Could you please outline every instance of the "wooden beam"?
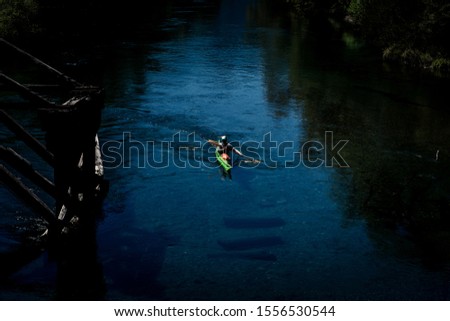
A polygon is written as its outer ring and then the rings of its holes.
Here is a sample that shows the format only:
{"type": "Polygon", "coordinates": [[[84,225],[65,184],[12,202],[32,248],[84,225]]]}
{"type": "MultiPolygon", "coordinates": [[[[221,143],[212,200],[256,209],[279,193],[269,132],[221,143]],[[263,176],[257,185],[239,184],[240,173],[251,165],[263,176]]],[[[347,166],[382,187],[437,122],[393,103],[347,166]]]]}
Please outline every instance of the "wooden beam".
{"type": "Polygon", "coordinates": [[[41,174],[34,169],[31,163],[26,159],[10,148],[6,148],[0,145],[0,158],[8,162],[9,165],[19,171],[29,179],[35,184],[41,188],[51,196],[55,198],[56,196],[56,190],[54,184],[49,180],[41,174]]]}
{"type": "Polygon", "coordinates": [[[21,197],[37,211],[45,220],[51,224],[56,226],[58,224],[58,220],[52,210],[37,196],[15,176],[4,166],[0,163],[0,178],[15,192],[21,197]]]}
{"type": "Polygon", "coordinates": [[[9,85],[13,88],[17,89],[18,92],[26,98],[40,106],[40,107],[53,108],[57,107],[58,106],[54,103],[46,99],[37,93],[31,90],[13,79],[2,73],[0,73],[0,80],[3,80],[9,85]]]}
{"type": "Polygon", "coordinates": [[[0,109],[0,122],[2,122],[14,133],[20,138],[37,154],[46,161],[49,165],[54,166],[54,158],[53,154],[48,151],[45,146],[30,134],[19,124],[3,110],[0,109]]]}
{"type": "Polygon", "coordinates": [[[104,170],[102,158],[100,145],[98,135],[97,133],[95,136],[95,174],[99,177],[103,177],[104,173],[104,170]]]}
{"type": "Polygon", "coordinates": [[[37,93],[40,95],[44,94],[51,95],[59,95],[64,94],[67,92],[67,88],[57,84],[22,84],[23,86],[27,88],[33,92],[37,93]]]}
{"type": "Polygon", "coordinates": [[[28,58],[35,63],[43,67],[53,73],[58,77],[64,81],[66,83],[71,85],[72,86],[81,86],[83,85],[72,78],[59,71],[47,64],[30,54],[7,41],[2,38],[0,38],[0,42],[4,44],[18,52],[28,58]]]}

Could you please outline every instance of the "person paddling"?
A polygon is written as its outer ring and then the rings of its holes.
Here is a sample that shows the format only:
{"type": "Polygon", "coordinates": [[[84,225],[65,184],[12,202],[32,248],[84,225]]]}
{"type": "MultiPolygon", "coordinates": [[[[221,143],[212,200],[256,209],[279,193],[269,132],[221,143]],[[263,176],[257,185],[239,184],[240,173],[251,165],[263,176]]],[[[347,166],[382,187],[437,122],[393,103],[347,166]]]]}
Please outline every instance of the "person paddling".
{"type": "Polygon", "coordinates": [[[233,152],[239,155],[239,156],[246,157],[244,154],[237,149],[232,146],[228,141],[227,136],[223,135],[225,136],[221,136],[219,141],[218,142],[213,140],[208,140],[209,143],[215,146],[216,146],[216,150],[221,156],[226,161],[231,164],[231,158],[230,153],[233,152]]]}
{"type": "Polygon", "coordinates": [[[232,146],[228,141],[226,135],[221,136],[218,142],[213,140],[208,140],[209,143],[216,147],[216,156],[218,160],[221,165],[221,171],[224,178],[227,177],[232,179],[231,173],[232,163],[232,159],[230,155],[233,152],[241,156],[245,156],[241,152],[232,146]]]}
{"type": "Polygon", "coordinates": [[[216,156],[222,166],[221,167],[223,176],[231,178],[232,159],[230,155],[233,152],[240,156],[251,160],[252,163],[261,163],[253,158],[249,157],[245,155],[237,149],[232,146],[229,142],[226,135],[220,137],[219,141],[207,140],[211,145],[216,146],[216,156]]]}

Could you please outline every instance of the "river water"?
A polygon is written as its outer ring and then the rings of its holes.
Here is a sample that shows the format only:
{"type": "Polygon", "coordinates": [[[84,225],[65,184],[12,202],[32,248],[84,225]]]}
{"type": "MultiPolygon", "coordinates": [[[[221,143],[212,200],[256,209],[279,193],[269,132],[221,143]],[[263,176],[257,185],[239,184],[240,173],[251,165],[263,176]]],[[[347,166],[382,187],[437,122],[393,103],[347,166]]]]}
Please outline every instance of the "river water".
{"type": "MultiPolygon", "coordinates": [[[[83,296],[112,300],[448,300],[450,296],[449,172],[448,80],[426,74],[420,75],[383,64],[375,53],[350,35],[331,27],[316,29],[273,7],[270,1],[230,1],[214,5],[173,6],[158,28],[158,37],[134,37],[108,47],[108,59],[101,59],[102,72],[97,75],[105,88],[106,98],[100,138],[105,158],[105,174],[111,185],[96,232],[93,247],[71,271],[84,281],[75,287],[83,296]],[[223,178],[205,139],[215,139],[224,134],[246,153],[264,161],[258,165],[237,161],[231,179],[223,178]]],[[[4,298],[25,299],[52,299],[75,288],[64,276],[64,263],[58,263],[45,251],[3,280],[4,298]]],[[[4,208],[10,219],[3,218],[1,223],[14,225],[20,205],[13,202],[4,208]]],[[[3,230],[5,249],[15,239],[3,230]]],[[[2,189],[3,204],[11,195],[6,189],[2,189]]],[[[28,115],[22,115],[23,120],[33,125],[28,115]]]]}

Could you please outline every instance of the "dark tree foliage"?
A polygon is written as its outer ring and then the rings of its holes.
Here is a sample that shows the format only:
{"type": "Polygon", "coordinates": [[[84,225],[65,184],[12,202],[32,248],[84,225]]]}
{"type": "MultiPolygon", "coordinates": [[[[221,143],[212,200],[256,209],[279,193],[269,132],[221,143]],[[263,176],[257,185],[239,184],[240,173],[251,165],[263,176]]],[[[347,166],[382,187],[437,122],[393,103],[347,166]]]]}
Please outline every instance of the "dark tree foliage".
{"type": "Polygon", "coordinates": [[[38,31],[38,27],[36,23],[38,11],[38,6],[35,0],[0,0],[0,37],[15,37],[22,35],[31,34],[38,31]]]}
{"type": "Polygon", "coordinates": [[[47,21],[49,30],[56,30],[62,27],[73,32],[77,31],[84,34],[87,32],[116,32],[125,29],[130,29],[134,27],[136,23],[140,23],[144,20],[150,20],[158,12],[158,8],[163,8],[163,0],[142,1],[136,0],[121,1],[91,0],[36,0],[39,4],[41,8],[41,13],[44,18],[43,22],[47,21]]]}
{"type": "Polygon", "coordinates": [[[338,18],[349,23],[354,31],[371,43],[380,46],[383,50],[383,55],[385,59],[400,61],[406,64],[446,71],[450,70],[450,43],[447,38],[450,33],[450,3],[446,0],[341,0],[337,1],[321,0],[316,1],[306,0],[285,0],[302,16],[313,19],[333,17],[338,18]]]}
{"type": "Polygon", "coordinates": [[[349,1],[341,0],[337,1],[329,0],[285,0],[291,4],[300,15],[308,17],[318,18],[327,17],[331,13],[337,11],[346,6],[341,4],[343,1],[348,2],[349,1]]]}
{"type": "Polygon", "coordinates": [[[113,37],[117,34],[131,30],[138,24],[152,23],[155,17],[160,16],[162,11],[172,1],[154,0],[150,1],[130,0],[123,2],[100,0],[0,0],[0,36],[9,38],[33,36],[60,37],[113,37]]]}

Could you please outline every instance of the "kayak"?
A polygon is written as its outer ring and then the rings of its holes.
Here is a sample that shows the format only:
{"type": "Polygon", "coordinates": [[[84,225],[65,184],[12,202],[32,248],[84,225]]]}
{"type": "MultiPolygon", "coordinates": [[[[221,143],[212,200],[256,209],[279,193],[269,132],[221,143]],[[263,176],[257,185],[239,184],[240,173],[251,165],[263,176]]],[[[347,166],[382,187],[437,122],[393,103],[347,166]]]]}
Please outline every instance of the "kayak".
{"type": "Polygon", "coordinates": [[[223,158],[217,150],[216,150],[215,154],[217,159],[219,163],[223,168],[225,171],[229,171],[232,167],[228,162],[227,160],[223,158]]]}

